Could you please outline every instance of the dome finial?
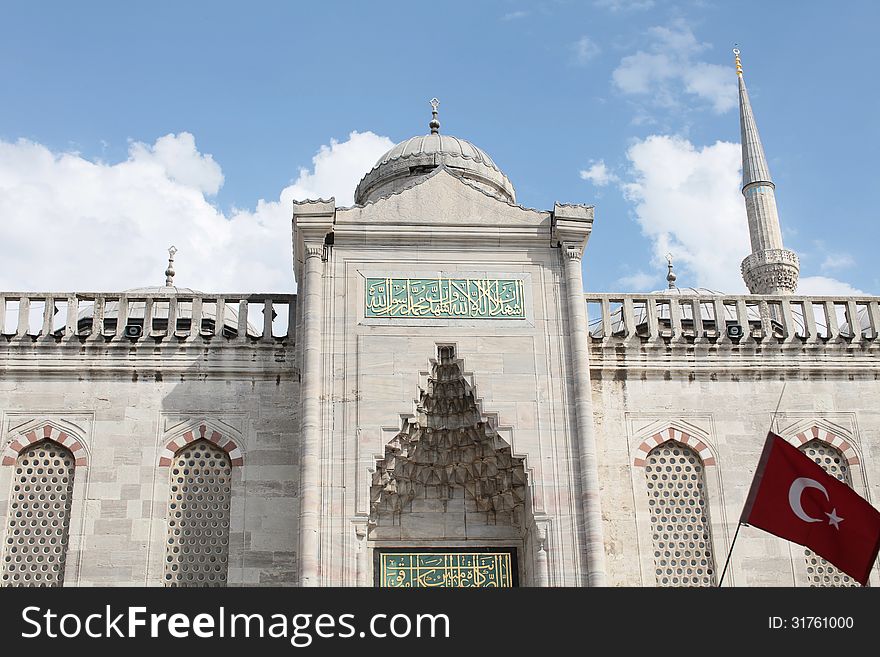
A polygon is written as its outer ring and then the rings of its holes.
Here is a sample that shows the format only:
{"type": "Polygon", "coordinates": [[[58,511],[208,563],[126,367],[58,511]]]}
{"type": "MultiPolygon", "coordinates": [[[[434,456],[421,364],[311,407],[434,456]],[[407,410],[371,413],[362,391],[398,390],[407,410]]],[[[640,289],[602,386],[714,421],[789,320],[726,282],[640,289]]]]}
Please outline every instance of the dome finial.
{"type": "Polygon", "coordinates": [[[439,134],[440,123],[438,119],[438,111],[439,101],[436,97],[431,99],[430,103],[432,108],[432,118],[429,124],[431,134],[439,134]]]}
{"type": "Polygon", "coordinates": [[[668,271],[666,278],[668,282],[668,289],[676,289],[675,281],[677,280],[677,277],[673,270],[673,261],[672,254],[668,253],[666,256],[668,271]]]}
{"type": "Polygon", "coordinates": [[[736,71],[738,76],[742,77],[743,71],[740,56],[740,51],[737,46],[739,45],[735,43],[735,47],[733,49],[733,53],[735,56],[735,61],[736,71]]]}
{"type": "Polygon", "coordinates": [[[165,284],[166,287],[173,287],[173,278],[176,272],[173,267],[174,257],[177,251],[176,247],[172,245],[168,250],[169,255],[168,266],[165,272],[166,277],[165,284]]]}

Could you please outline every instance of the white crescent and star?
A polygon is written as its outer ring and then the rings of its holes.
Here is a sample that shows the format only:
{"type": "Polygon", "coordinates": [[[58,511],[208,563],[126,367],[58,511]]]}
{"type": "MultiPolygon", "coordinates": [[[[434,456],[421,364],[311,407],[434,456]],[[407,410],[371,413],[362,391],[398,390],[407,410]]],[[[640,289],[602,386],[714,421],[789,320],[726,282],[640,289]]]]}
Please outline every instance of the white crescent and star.
{"type": "MultiPolygon", "coordinates": [[[[789,504],[794,514],[803,521],[809,523],[822,522],[822,518],[814,518],[808,515],[804,510],[801,503],[801,496],[804,489],[809,488],[814,488],[821,491],[829,502],[830,500],[827,491],[823,485],[814,479],[803,477],[794,479],[790,487],[788,497],[789,504]]],[[[840,528],[840,524],[844,519],[838,516],[835,507],[830,513],[824,512],[828,519],[828,524],[834,526],[838,531],[840,528]]]]}

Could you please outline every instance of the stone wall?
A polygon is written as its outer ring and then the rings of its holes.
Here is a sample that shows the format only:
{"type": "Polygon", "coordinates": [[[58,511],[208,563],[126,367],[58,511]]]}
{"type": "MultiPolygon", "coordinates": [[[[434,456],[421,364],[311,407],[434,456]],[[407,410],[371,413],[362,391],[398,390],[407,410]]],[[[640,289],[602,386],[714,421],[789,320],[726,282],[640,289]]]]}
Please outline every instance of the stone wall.
{"type": "MultiPolygon", "coordinates": [[[[875,401],[880,393],[880,382],[868,371],[861,375],[836,373],[812,374],[724,370],[701,374],[668,370],[650,374],[636,369],[594,370],[593,383],[609,583],[618,586],[656,586],[657,579],[645,467],[637,462],[658,440],[650,440],[654,436],[696,439],[702,447],[716,580],[720,574],[777,404],[780,410],[773,425],[782,436],[799,445],[798,434],[828,439],[833,435],[852,447],[846,454],[858,461],[850,466],[854,489],[876,505],[880,495],[880,412],[875,401]]],[[[803,548],[751,527],[744,527],[737,541],[724,586],[809,586],[803,548]]],[[[659,352],[655,365],[670,364],[659,352]]],[[[880,583],[875,566],[872,585],[880,583]]]]}
{"type": "MultiPolygon", "coordinates": [[[[232,473],[228,560],[228,584],[294,585],[297,581],[296,542],[298,519],[298,375],[293,363],[292,346],[183,346],[81,349],[78,345],[32,344],[0,345],[0,442],[9,452],[29,433],[75,436],[84,446],[74,453],[77,458],[64,585],[163,585],[170,473],[167,458],[191,439],[213,440],[230,454],[232,473]]],[[[0,467],[0,535],[5,545],[11,483],[15,466],[0,467]]]]}

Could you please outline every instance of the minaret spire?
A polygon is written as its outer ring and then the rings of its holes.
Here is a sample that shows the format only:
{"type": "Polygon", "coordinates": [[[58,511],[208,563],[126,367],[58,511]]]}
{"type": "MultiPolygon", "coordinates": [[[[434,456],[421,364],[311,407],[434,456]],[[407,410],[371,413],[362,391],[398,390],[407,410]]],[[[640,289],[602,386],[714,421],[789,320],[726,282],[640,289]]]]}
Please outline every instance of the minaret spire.
{"type": "Polygon", "coordinates": [[[752,252],[741,264],[742,275],[751,294],[792,294],[796,291],[799,273],[799,260],[795,253],[784,248],[775,197],[775,190],[745,84],[739,50],[734,48],[736,71],[738,76],[743,178],[742,192],[745,198],[752,252]]]}

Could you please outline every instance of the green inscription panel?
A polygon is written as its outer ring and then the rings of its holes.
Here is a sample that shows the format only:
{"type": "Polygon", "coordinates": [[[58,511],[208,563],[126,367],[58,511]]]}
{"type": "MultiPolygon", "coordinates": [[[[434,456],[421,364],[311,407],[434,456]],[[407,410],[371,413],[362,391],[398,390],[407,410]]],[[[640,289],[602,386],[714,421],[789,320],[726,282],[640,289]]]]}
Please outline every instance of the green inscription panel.
{"type": "Polygon", "coordinates": [[[378,553],[377,575],[379,587],[467,587],[482,588],[515,586],[515,553],[511,550],[490,551],[383,551],[378,553]]]}
{"type": "Polygon", "coordinates": [[[453,278],[366,278],[365,314],[366,318],[425,318],[448,319],[525,319],[524,286],[521,279],[453,278]]]}

